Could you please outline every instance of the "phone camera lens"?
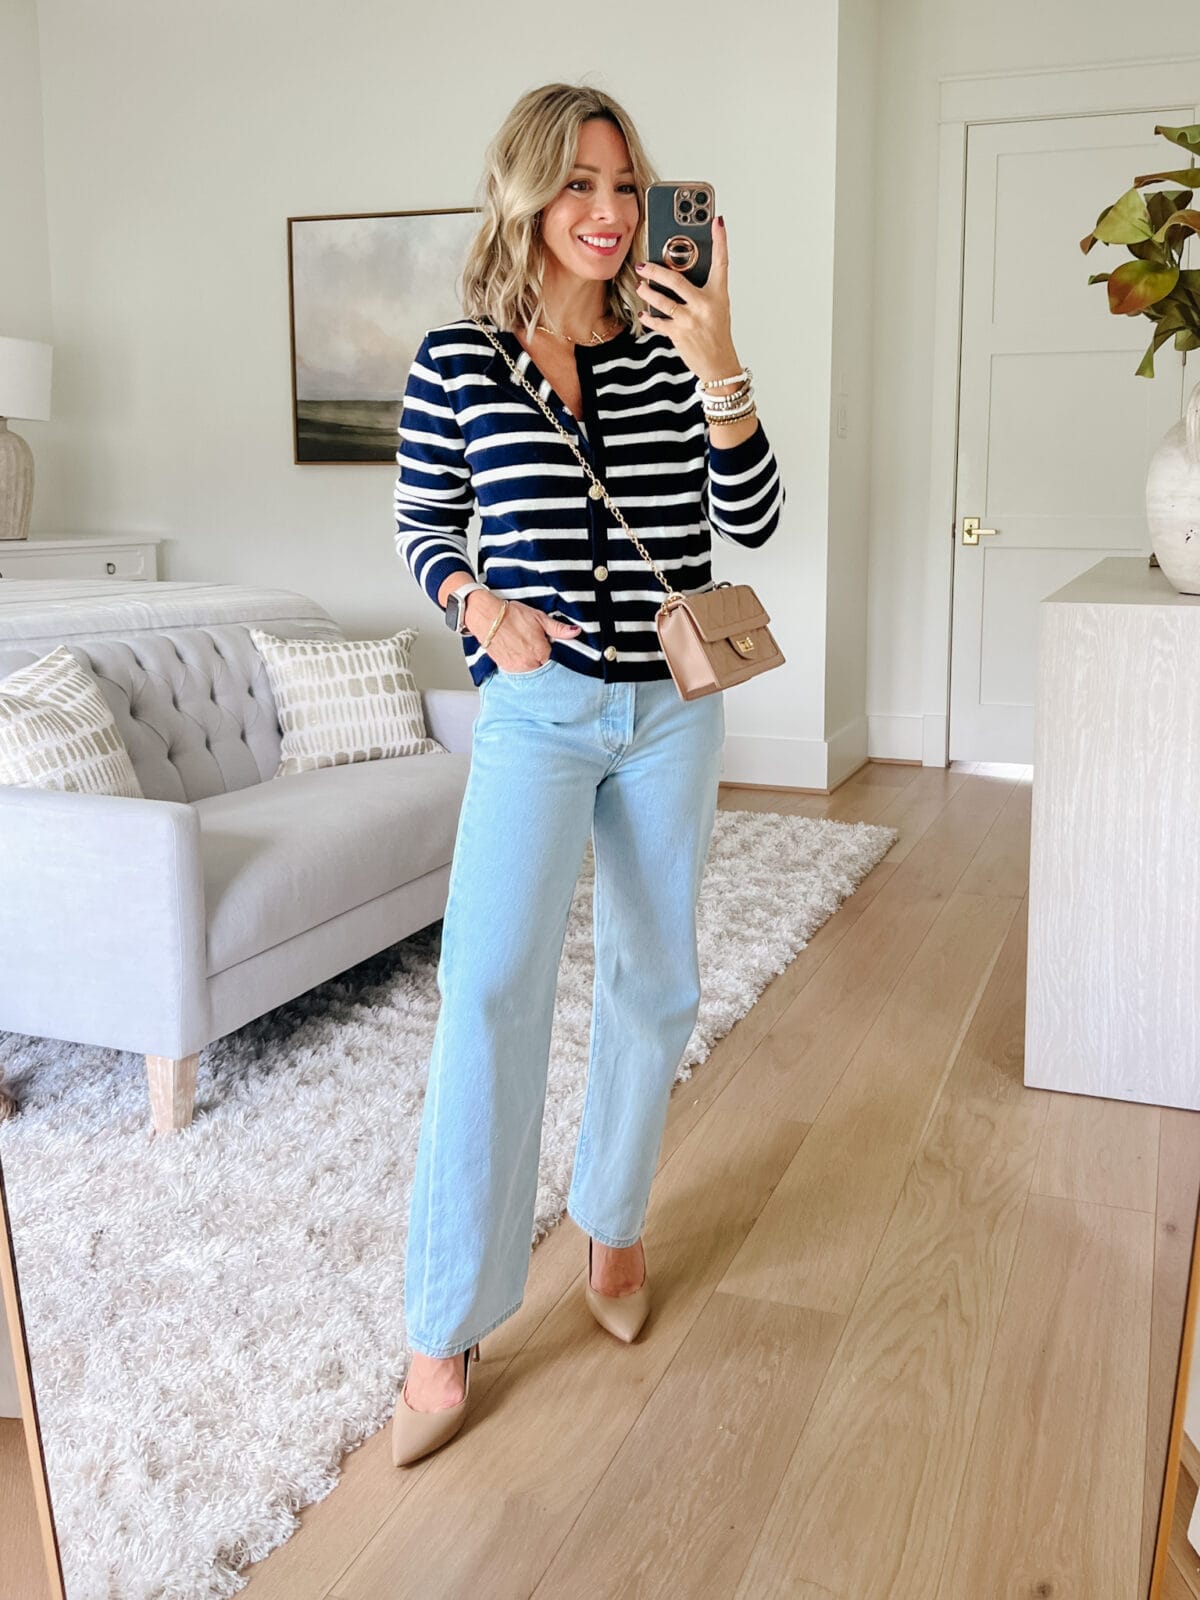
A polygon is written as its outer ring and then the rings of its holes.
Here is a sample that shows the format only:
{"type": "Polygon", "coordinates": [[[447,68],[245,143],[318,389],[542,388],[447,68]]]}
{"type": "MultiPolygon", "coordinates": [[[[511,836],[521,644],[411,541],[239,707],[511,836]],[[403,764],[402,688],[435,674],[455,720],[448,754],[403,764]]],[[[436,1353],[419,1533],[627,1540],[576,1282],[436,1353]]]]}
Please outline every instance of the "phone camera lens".
{"type": "Polygon", "coordinates": [[[678,210],[681,215],[689,213],[692,208],[692,201],[681,197],[678,203],[678,210]]]}
{"type": "Polygon", "coordinates": [[[703,208],[697,208],[693,215],[692,220],[696,223],[700,224],[708,221],[709,215],[708,211],[703,208]]]}
{"type": "Polygon", "coordinates": [[[707,191],[703,190],[697,190],[694,197],[696,205],[701,206],[707,204],[708,198],[707,191]]]}

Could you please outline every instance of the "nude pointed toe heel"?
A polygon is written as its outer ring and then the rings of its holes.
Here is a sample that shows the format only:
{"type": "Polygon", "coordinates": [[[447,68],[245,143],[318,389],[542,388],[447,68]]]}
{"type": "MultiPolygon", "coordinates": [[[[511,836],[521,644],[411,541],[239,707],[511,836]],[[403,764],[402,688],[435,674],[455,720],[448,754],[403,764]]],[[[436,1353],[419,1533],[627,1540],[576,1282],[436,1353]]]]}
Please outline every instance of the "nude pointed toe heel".
{"type": "Polygon", "coordinates": [[[394,1415],[392,1433],[392,1459],[395,1466],[406,1465],[419,1459],[449,1441],[461,1428],[466,1416],[470,1390],[471,1361],[480,1359],[480,1347],[478,1342],[464,1354],[464,1394],[462,1400],[455,1405],[430,1413],[414,1410],[405,1399],[406,1379],[402,1387],[394,1415]]]}
{"type": "Polygon", "coordinates": [[[592,1240],[589,1235],[588,1262],[588,1276],[585,1292],[586,1302],[593,1316],[599,1324],[624,1342],[633,1342],[645,1322],[650,1310],[650,1293],[647,1273],[641,1286],[628,1295],[612,1296],[600,1293],[592,1287],[592,1240]]]}

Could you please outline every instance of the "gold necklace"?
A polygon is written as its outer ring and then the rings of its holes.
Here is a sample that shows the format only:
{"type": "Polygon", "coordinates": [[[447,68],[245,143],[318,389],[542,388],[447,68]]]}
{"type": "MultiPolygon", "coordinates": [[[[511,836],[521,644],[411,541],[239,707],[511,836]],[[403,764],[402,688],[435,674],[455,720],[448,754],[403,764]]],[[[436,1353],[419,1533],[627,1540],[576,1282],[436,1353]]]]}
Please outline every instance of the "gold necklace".
{"type": "MultiPolygon", "coordinates": [[[[580,342],[568,334],[562,333],[546,324],[540,322],[535,326],[573,344],[580,342]]],[[[592,344],[600,344],[608,341],[593,329],[588,342],[592,344]]],[[[612,321],[611,315],[604,321],[612,321]]]]}

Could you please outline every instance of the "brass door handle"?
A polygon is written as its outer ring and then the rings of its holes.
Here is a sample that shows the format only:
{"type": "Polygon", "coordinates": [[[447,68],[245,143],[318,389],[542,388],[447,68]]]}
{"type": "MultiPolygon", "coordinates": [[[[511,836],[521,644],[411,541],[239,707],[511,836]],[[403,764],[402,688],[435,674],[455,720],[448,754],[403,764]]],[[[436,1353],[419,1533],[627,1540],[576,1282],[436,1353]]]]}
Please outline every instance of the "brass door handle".
{"type": "Polygon", "coordinates": [[[967,545],[977,545],[981,536],[993,536],[998,534],[1001,530],[980,528],[980,519],[976,517],[964,517],[962,523],[962,544],[967,545]]]}

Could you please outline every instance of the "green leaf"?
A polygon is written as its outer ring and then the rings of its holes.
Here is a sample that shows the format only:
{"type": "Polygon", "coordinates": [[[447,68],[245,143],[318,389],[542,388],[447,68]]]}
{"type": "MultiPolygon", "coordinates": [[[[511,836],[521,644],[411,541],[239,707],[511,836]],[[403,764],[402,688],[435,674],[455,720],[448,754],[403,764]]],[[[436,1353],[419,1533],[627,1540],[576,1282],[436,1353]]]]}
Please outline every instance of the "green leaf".
{"type": "Polygon", "coordinates": [[[1161,300],[1172,291],[1178,281],[1179,271],[1178,267],[1137,260],[1123,262],[1111,275],[1108,281],[1108,301],[1110,311],[1114,314],[1135,315],[1161,300]]]}
{"type": "Polygon", "coordinates": [[[1151,344],[1136,371],[1135,375],[1153,378],[1154,374],[1153,358],[1154,354],[1161,344],[1171,337],[1171,329],[1156,328],[1151,344]]]}
{"type": "Polygon", "coordinates": [[[1153,234],[1153,238],[1158,241],[1166,241],[1168,234],[1178,227],[1181,234],[1187,232],[1200,232],[1200,210],[1186,209],[1173,212],[1153,234]]]}
{"type": "Polygon", "coordinates": [[[1158,182],[1175,182],[1187,185],[1191,188],[1200,187],[1200,167],[1193,167],[1186,169],[1170,171],[1139,176],[1134,180],[1135,186],[1139,187],[1158,182]]]}
{"type": "Polygon", "coordinates": [[[1177,264],[1176,259],[1169,246],[1159,242],[1152,238],[1128,244],[1126,248],[1137,259],[1152,261],[1164,266],[1177,264]]]}
{"type": "Polygon", "coordinates": [[[1152,232],[1146,199],[1137,188],[1131,188],[1100,215],[1094,230],[1095,238],[1104,243],[1129,243],[1149,238],[1152,232]]]}
{"type": "Polygon", "coordinates": [[[1161,301],[1146,308],[1145,315],[1163,329],[1170,331],[1186,326],[1186,320],[1181,307],[1173,297],[1169,296],[1161,301]]]}
{"type": "Polygon", "coordinates": [[[1191,190],[1177,189],[1161,190],[1146,196],[1151,226],[1157,230],[1178,210],[1186,208],[1192,199],[1191,190]]]}
{"type": "Polygon", "coordinates": [[[1200,123],[1176,128],[1156,124],[1153,131],[1166,137],[1169,141],[1182,147],[1194,155],[1200,152],[1200,123]]]}

